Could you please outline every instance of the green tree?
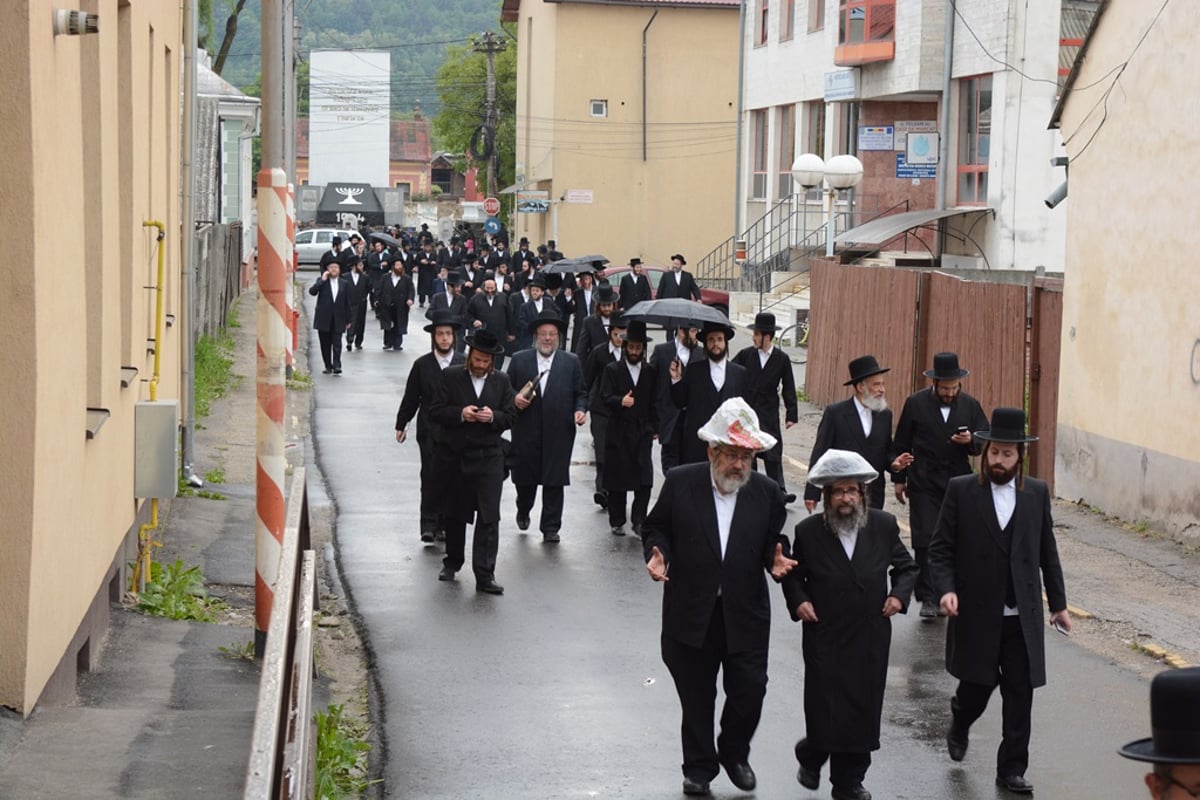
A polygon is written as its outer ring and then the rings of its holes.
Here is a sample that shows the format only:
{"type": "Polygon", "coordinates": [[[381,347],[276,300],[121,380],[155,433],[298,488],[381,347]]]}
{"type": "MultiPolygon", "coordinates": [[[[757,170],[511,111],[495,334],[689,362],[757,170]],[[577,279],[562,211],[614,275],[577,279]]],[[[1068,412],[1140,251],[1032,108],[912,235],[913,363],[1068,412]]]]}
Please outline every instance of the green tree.
{"type": "MultiPolygon", "coordinates": [[[[487,58],[483,53],[476,52],[469,46],[449,47],[445,60],[435,76],[440,108],[432,120],[432,133],[437,146],[454,155],[456,167],[462,169],[473,165],[485,170],[486,161],[472,159],[469,149],[474,132],[486,119],[487,58]]],[[[513,183],[515,170],[516,41],[509,27],[504,26],[508,48],[495,56],[496,102],[498,125],[494,140],[498,155],[498,184],[504,187],[513,183]]]]}

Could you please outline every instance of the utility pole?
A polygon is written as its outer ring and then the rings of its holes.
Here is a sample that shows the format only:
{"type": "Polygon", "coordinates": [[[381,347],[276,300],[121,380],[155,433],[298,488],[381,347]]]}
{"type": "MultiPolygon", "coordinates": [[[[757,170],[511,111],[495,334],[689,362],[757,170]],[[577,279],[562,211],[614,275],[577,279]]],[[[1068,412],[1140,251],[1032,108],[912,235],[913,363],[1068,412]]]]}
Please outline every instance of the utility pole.
{"type": "Polygon", "coordinates": [[[487,67],[485,122],[489,146],[487,187],[486,194],[494,197],[497,193],[498,150],[497,143],[498,113],[495,100],[496,89],[495,66],[495,55],[507,49],[507,43],[493,32],[489,31],[482,34],[473,41],[473,49],[486,55],[487,67]]]}

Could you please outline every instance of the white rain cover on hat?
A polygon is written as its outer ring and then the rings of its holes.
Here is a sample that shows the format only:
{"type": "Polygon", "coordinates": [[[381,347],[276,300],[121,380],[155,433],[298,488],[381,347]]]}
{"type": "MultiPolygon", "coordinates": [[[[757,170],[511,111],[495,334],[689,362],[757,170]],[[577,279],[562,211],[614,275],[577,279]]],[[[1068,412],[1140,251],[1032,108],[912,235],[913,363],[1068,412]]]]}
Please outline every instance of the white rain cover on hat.
{"type": "Polygon", "coordinates": [[[837,449],[829,449],[819,459],[809,472],[808,481],[814,485],[822,488],[843,480],[852,480],[869,483],[877,478],[878,474],[864,457],[857,452],[837,449]]]}
{"type": "Polygon", "coordinates": [[[734,397],[725,401],[705,425],[698,430],[698,437],[707,442],[760,451],[769,450],[777,444],[775,437],[761,430],[757,415],[749,405],[740,397],[734,397]]]}

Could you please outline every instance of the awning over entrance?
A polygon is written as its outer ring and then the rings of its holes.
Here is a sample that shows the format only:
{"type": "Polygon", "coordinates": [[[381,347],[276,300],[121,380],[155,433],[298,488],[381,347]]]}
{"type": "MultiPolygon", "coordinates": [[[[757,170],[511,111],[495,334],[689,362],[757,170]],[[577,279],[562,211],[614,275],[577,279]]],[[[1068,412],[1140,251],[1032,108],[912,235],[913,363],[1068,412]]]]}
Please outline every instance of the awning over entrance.
{"type": "Polygon", "coordinates": [[[835,243],[862,245],[880,245],[908,231],[924,227],[935,221],[956,216],[965,216],[984,214],[994,215],[995,211],[988,207],[958,207],[949,209],[937,210],[931,209],[912,211],[877,218],[842,233],[834,238],[835,243]]]}
{"type": "Polygon", "coordinates": [[[317,223],[335,223],[339,225],[352,222],[353,226],[357,228],[360,224],[375,225],[383,225],[383,210],[375,191],[368,183],[330,183],[326,187],[317,210],[317,223]],[[344,214],[352,215],[356,218],[352,220],[343,217],[344,214]]]}

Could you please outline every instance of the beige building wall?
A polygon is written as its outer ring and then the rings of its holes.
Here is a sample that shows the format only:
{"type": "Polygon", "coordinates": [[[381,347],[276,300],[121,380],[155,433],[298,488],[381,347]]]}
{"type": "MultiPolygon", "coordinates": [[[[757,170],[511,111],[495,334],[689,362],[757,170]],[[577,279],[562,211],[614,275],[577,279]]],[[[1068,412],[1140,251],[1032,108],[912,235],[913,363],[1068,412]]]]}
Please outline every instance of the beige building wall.
{"type": "Polygon", "coordinates": [[[1113,0],[1100,20],[1076,82],[1061,118],[1061,129],[1070,159],[1067,238],[1056,476],[1056,491],[1132,520],[1145,519],[1200,538],[1200,310],[1200,273],[1193,262],[1196,198],[1190,177],[1200,172],[1200,94],[1194,77],[1200,74],[1200,54],[1194,46],[1194,11],[1188,4],[1168,4],[1157,22],[1152,20],[1160,5],[1133,0],[1113,0]],[[1106,73],[1128,59],[1123,72],[1106,73]]]}
{"type": "Polygon", "coordinates": [[[9,256],[16,277],[0,300],[0,334],[5,337],[0,405],[0,564],[0,704],[29,714],[53,678],[73,687],[76,662],[86,667],[91,646],[98,647],[110,595],[119,593],[126,540],[143,504],[133,497],[134,405],[149,396],[154,315],[156,236],[141,223],[151,218],[165,223],[166,271],[164,306],[176,323],[163,329],[159,400],[180,396],[180,332],[186,328],[179,304],[179,146],[180,6],[151,0],[86,0],[73,6],[100,16],[100,33],[86,36],[53,35],[51,0],[22,1],[0,29],[0,99],[8,111],[0,120],[0,146],[5,154],[0,219],[6,229],[23,231],[9,256]],[[89,440],[89,409],[107,409],[109,417],[89,440]],[[123,367],[138,369],[123,388],[123,367]]]}
{"type": "Polygon", "coordinates": [[[631,8],[595,4],[522,2],[518,24],[518,174],[525,174],[528,187],[548,190],[551,200],[560,201],[569,190],[592,190],[592,204],[556,202],[545,215],[518,214],[515,233],[537,243],[553,237],[568,256],[600,251],[621,264],[636,255],[649,263],[664,264],[674,252],[683,252],[693,263],[731,235],[734,224],[734,184],[737,106],[737,8],[701,9],[631,8]],[[607,118],[591,117],[591,100],[607,100],[607,118]],[[645,93],[643,89],[642,35],[646,29],[645,93]]]}

